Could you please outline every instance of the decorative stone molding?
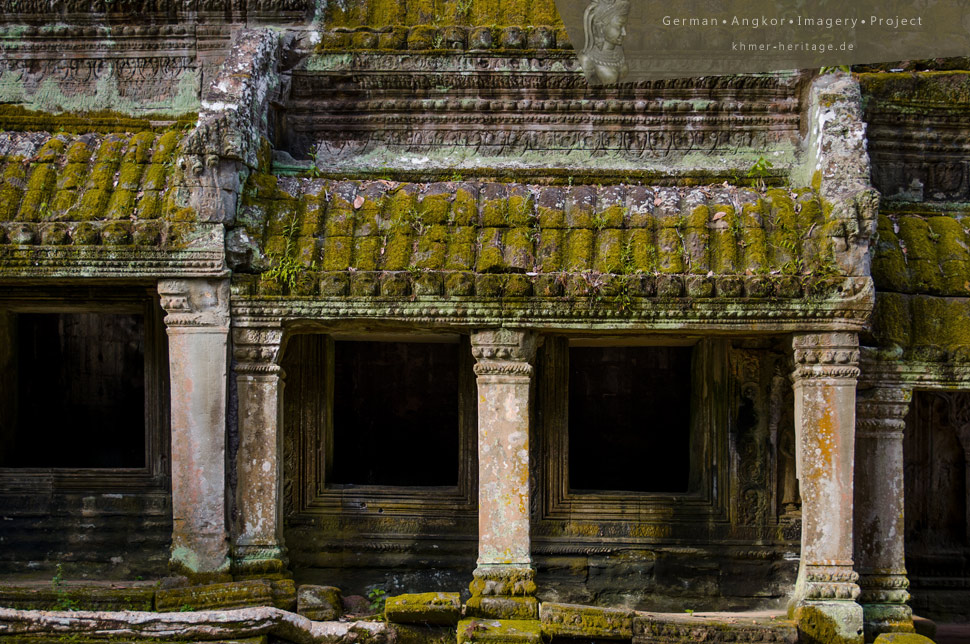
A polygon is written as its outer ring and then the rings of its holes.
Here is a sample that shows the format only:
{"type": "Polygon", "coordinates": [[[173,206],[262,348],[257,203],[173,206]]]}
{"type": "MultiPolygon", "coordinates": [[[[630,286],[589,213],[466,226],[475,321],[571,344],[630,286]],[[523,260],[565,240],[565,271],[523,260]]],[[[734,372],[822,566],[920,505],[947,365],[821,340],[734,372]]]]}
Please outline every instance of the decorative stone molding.
{"type": "Polygon", "coordinates": [[[857,420],[856,427],[856,436],[866,438],[878,438],[901,439],[905,428],[905,419],[913,394],[913,389],[901,384],[894,386],[879,386],[864,390],[860,389],[856,405],[857,420]]]}
{"type": "Polygon", "coordinates": [[[795,336],[793,341],[795,368],[792,374],[793,379],[800,380],[818,378],[856,380],[860,373],[858,366],[860,355],[856,333],[827,333],[825,334],[803,334],[795,336]]]}
{"type": "Polygon", "coordinates": [[[159,280],[158,289],[161,300],[161,305],[167,314],[163,320],[171,333],[173,327],[214,327],[227,328],[229,324],[229,281],[224,279],[180,279],[176,280],[159,280]]]}
{"type": "Polygon", "coordinates": [[[474,367],[476,375],[515,376],[531,377],[534,369],[530,363],[535,355],[537,345],[535,333],[500,328],[492,330],[479,331],[472,334],[471,338],[473,355],[477,361],[474,367]]]}
{"type": "Polygon", "coordinates": [[[860,574],[859,583],[861,590],[859,601],[864,604],[906,604],[910,598],[908,590],[910,583],[905,572],[886,571],[882,574],[875,573],[869,574],[860,574]]]}
{"type": "Polygon", "coordinates": [[[282,369],[278,363],[280,358],[283,335],[282,327],[234,327],[232,331],[233,347],[233,354],[236,361],[234,369],[237,374],[278,374],[282,377],[282,369]]]}
{"type": "Polygon", "coordinates": [[[859,575],[852,568],[852,560],[846,561],[818,562],[805,565],[806,599],[817,600],[857,600],[860,595],[860,589],[858,585],[859,575]]]}

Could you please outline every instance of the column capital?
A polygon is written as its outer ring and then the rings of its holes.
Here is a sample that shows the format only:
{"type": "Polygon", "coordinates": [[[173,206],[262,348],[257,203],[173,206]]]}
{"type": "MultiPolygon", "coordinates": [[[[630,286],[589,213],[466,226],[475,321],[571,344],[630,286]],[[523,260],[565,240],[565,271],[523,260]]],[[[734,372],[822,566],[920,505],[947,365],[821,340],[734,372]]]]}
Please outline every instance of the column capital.
{"type": "Polygon", "coordinates": [[[280,353],[283,341],[283,330],[281,326],[269,327],[236,327],[232,328],[233,353],[236,363],[234,369],[237,374],[282,374],[279,364],[280,353]]]}
{"type": "Polygon", "coordinates": [[[471,346],[473,355],[476,360],[474,370],[477,375],[531,376],[533,369],[531,363],[536,353],[537,337],[535,333],[530,331],[502,328],[475,331],[471,335],[471,346]]]}
{"type": "Polygon", "coordinates": [[[161,301],[161,305],[166,312],[164,321],[169,330],[181,327],[215,327],[225,329],[229,324],[229,305],[230,285],[228,279],[190,278],[192,279],[164,279],[159,281],[157,286],[161,301]]]}
{"type": "Polygon", "coordinates": [[[904,385],[895,385],[891,386],[879,386],[857,390],[856,409],[856,436],[863,438],[873,438],[902,439],[905,426],[905,417],[908,412],[913,392],[911,387],[904,385]]]}
{"type": "Polygon", "coordinates": [[[857,380],[860,374],[859,363],[860,353],[857,334],[853,332],[830,332],[822,333],[796,334],[793,338],[793,345],[795,366],[792,377],[795,382],[813,379],[832,379],[857,380]]]}

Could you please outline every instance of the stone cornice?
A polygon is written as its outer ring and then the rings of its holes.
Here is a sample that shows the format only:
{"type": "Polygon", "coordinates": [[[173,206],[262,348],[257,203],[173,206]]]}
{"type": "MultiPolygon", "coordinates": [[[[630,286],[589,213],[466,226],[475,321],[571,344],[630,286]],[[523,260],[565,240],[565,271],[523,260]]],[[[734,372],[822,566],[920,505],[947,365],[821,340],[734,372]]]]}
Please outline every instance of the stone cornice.
{"type": "Polygon", "coordinates": [[[376,297],[372,298],[247,296],[236,292],[233,297],[232,308],[234,320],[245,326],[276,324],[278,320],[313,320],[327,323],[351,320],[398,321],[421,324],[462,327],[497,326],[513,322],[518,326],[532,326],[553,329],[577,329],[683,331],[762,332],[833,331],[837,330],[858,331],[864,327],[870,311],[863,302],[820,303],[808,308],[804,302],[733,300],[703,300],[684,298],[635,300],[625,311],[611,298],[522,298],[376,297]]]}
{"type": "Polygon", "coordinates": [[[904,359],[873,347],[861,347],[861,364],[862,372],[860,383],[883,387],[897,387],[901,386],[928,389],[970,390],[970,362],[935,362],[904,359]]]}
{"type": "Polygon", "coordinates": [[[219,277],[227,275],[223,250],[172,250],[130,247],[11,246],[0,247],[0,278],[110,278],[114,279],[188,277],[219,277]]]}

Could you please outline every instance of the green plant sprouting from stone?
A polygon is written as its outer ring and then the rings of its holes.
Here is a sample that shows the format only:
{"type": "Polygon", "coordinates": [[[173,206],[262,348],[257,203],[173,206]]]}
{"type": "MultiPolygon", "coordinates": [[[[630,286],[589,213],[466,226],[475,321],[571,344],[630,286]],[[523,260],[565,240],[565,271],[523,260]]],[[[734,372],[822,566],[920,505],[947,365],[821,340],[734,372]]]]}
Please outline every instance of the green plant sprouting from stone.
{"type": "Polygon", "coordinates": [[[71,599],[67,591],[63,586],[63,572],[61,564],[57,564],[55,573],[51,580],[51,587],[55,594],[56,598],[52,608],[57,611],[74,611],[78,610],[78,604],[76,600],[71,599]]]}
{"type": "Polygon", "coordinates": [[[770,171],[773,167],[773,163],[762,156],[758,158],[747,172],[747,177],[756,179],[758,187],[763,192],[766,188],[766,178],[770,175],[770,171]]]}
{"type": "Polygon", "coordinates": [[[378,587],[374,587],[367,591],[367,598],[371,601],[370,608],[374,613],[382,613],[386,602],[387,594],[383,588],[378,587]]]}
{"type": "MultiPolygon", "coordinates": [[[[270,253],[269,257],[273,266],[266,272],[265,277],[280,286],[292,291],[296,287],[298,279],[304,268],[296,258],[297,242],[297,234],[299,230],[299,222],[296,215],[292,214],[283,226],[283,235],[285,242],[283,251],[278,253],[270,253]]],[[[315,270],[315,262],[310,266],[310,270],[315,270]]]]}

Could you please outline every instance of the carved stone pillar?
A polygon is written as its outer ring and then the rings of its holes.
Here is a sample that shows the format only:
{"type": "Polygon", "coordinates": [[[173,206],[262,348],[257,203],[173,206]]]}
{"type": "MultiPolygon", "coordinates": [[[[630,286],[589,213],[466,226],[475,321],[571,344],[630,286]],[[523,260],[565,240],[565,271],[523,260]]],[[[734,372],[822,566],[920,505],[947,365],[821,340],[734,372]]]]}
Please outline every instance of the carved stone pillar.
{"type": "Polygon", "coordinates": [[[470,588],[473,596],[467,604],[471,616],[516,619],[537,619],[538,610],[530,547],[530,482],[529,478],[531,389],[536,341],[535,335],[527,331],[495,329],[472,333],[471,340],[478,390],[479,522],[479,557],[470,588]]]}
{"type": "Polygon", "coordinates": [[[223,279],[161,280],[158,285],[169,340],[170,402],[171,407],[173,539],[170,566],[175,573],[185,575],[196,581],[230,580],[230,566],[226,525],[225,470],[227,366],[227,340],[229,328],[229,282],[223,279]]]}
{"type": "Polygon", "coordinates": [[[793,375],[795,402],[796,464],[802,500],[801,557],[798,578],[789,611],[797,622],[804,642],[863,643],[863,610],[855,600],[859,597],[858,576],[853,569],[853,480],[856,383],[859,375],[858,337],[855,333],[836,332],[796,335],[793,341],[795,368],[793,375]]]}
{"type": "Polygon", "coordinates": [[[895,384],[892,388],[879,386],[859,391],[857,399],[855,501],[855,559],[860,578],[861,595],[859,600],[864,610],[866,641],[872,640],[882,632],[914,632],[912,612],[906,603],[909,599],[905,560],[904,487],[903,440],[906,416],[912,396],[912,389],[895,384]]]}
{"type": "Polygon", "coordinates": [[[237,453],[236,526],[233,553],[234,571],[237,578],[261,577],[278,578],[284,576],[286,565],[285,552],[282,545],[281,496],[281,448],[283,372],[278,363],[283,330],[279,327],[266,328],[233,328],[233,339],[238,405],[239,448],[237,453]]]}

